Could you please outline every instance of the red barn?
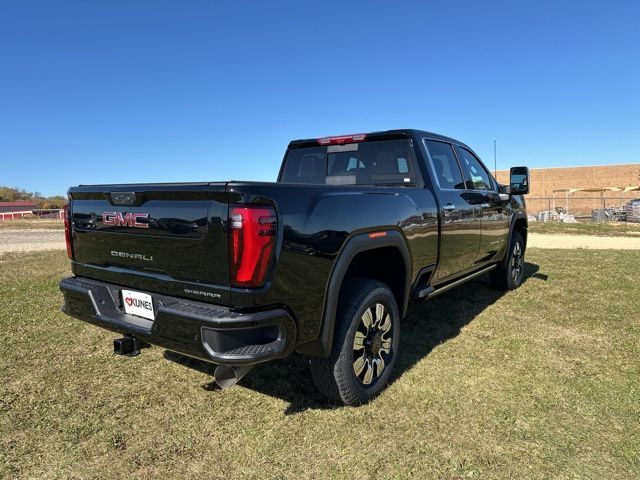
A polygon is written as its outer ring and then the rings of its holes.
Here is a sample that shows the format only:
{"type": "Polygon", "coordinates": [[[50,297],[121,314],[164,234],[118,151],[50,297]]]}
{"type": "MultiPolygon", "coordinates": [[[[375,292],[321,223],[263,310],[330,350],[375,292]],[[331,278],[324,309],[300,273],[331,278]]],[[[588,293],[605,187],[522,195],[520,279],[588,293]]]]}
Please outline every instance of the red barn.
{"type": "Polygon", "coordinates": [[[25,216],[30,216],[34,215],[33,210],[38,208],[37,204],[33,201],[14,201],[12,202],[0,202],[0,219],[4,220],[9,219],[21,218],[25,216]]]}

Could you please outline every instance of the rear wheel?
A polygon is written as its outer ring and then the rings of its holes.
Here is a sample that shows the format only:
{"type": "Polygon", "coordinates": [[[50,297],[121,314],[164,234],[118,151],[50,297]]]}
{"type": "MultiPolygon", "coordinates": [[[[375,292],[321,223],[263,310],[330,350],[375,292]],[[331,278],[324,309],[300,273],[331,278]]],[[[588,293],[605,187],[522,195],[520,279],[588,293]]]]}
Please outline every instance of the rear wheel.
{"type": "Polygon", "coordinates": [[[525,248],[524,240],[519,232],[513,231],[511,238],[511,242],[507,253],[508,257],[505,268],[499,266],[490,272],[490,276],[491,284],[496,288],[500,290],[511,290],[520,286],[524,278],[525,260],[524,262],[525,248]]]}
{"type": "Polygon", "coordinates": [[[311,371],[314,382],[319,390],[327,396],[346,405],[357,405],[367,402],[382,390],[387,383],[396,360],[399,341],[400,317],[395,298],[387,285],[380,281],[365,279],[348,280],[341,290],[336,319],[333,347],[329,358],[311,358],[311,371]]]}

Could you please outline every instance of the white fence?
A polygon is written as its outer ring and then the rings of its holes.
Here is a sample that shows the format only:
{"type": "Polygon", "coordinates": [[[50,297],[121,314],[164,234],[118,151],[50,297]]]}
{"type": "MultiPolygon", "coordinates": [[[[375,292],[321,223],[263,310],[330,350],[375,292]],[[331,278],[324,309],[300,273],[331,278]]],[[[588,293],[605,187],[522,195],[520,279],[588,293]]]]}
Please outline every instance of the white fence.
{"type": "Polygon", "coordinates": [[[0,220],[11,220],[27,218],[46,219],[56,219],[63,220],[63,210],[59,209],[48,209],[46,210],[37,210],[39,211],[30,210],[11,212],[0,213],[0,220]]]}

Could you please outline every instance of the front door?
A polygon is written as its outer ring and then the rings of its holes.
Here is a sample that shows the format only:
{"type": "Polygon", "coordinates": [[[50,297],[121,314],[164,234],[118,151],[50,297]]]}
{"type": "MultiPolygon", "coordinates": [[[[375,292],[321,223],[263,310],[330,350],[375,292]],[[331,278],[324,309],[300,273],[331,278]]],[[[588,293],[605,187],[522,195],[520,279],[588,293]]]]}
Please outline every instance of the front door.
{"type": "Polygon", "coordinates": [[[509,234],[511,208],[508,204],[493,200],[498,194],[498,185],[482,162],[470,151],[462,147],[456,146],[459,160],[466,177],[470,195],[474,196],[481,207],[482,225],[482,233],[477,257],[474,263],[483,263],[497,258],[501,258],[507,246],[506,244],[509,234]]]}

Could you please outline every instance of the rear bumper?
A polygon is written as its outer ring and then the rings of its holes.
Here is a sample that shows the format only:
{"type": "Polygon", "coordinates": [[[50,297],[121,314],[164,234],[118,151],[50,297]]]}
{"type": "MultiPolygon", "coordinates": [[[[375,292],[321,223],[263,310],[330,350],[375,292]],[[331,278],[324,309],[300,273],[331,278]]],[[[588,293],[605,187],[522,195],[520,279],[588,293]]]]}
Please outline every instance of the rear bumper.
{"type": "Polygon", "coordinates": [[[92,324],[120,333],[132,335],[148,343],[210,362],[235,366],[255,364],[290,354],[295,346],[296,327],[294,321],[287,311],[281,308],[249,313],[235,312],[225,307],[147,292],[152,296],[156,316],[154,321],[124,313],[120,291],[123,287],[108,283],[80,277],[68,277],[59,282],[66,301],[61,311],[71,316],[92,324]]]}

